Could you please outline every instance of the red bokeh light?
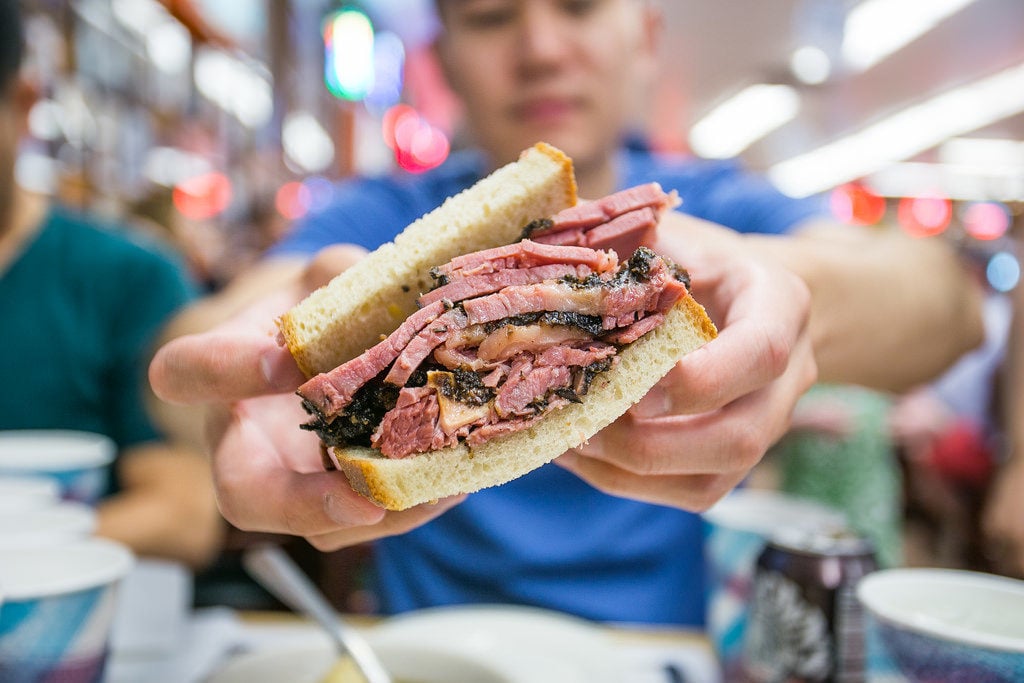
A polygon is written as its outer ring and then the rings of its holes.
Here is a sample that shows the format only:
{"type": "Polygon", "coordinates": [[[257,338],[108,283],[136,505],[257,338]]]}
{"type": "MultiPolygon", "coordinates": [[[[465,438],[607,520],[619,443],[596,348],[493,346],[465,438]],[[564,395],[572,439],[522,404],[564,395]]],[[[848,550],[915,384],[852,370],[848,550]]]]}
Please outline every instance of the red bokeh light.
{"type": "Polygon", "coordinates": [[[173,202],[178,211],[186,217],[195,220],[202,220],[212,218],[223,212],[230,204],[232,197],[232,187],[230,179],[224,173],[212,172],[190,178],[180,183],[174,188],[172,196],[173,202]]]}
{"type": "Polygon", "coordinates": [[[303,217],[308,211],[312,201],[311,192],[301,182],[291,181],[281,186],[275,196],[275,206],[278,212],[285,218],[289,220],[296,220],[303,217]]]}
{"type": "Polygon", "coordinates": [[[861,183],[849,183],[836,188],[831,194],[829,200],[831,211],[838,220],[852,225],[873,225],[882,220],[886,211],[886,199],[875,193],[861,183]]]}
{"type": "Polygon", "coordinates": [[[399,166],[405,170],[415,173],[426,171],[443,163],[450,153],[450,145],[447,135],[423,117],[412,107],[400,104],[393,107],[385,113],[382,123],[382,133],[386,144],[394,150],[396,160],[399,166]]]}
{"type": "Polygon", "coordinates": [[[917,237],[925,237],[939,235],[948,228],[952,215],[952,201],[944,196],[931,196],[907,197],[900,200],[897,215],[899,223],[908,234],[917,237]]]}
{"type": "Polygon", "coordinates": [[[1010,223],[1010,217],[1006,208],[1000,204],[993,202],[976,202],[967,207],[963,214],[963,223],[965,231],[972,237],[979,240],[996,240],[1006,234],[1010,223]]]}

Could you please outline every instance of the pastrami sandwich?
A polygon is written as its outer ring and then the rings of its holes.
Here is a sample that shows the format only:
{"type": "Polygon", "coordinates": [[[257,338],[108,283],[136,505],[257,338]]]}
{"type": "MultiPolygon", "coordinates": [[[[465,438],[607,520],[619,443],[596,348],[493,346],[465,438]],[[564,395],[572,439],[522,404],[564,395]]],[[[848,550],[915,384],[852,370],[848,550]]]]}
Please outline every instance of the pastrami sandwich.
{"type": "Polygon", "coordinates": [[[317,432],[326,448],[328,465],[343,471],[355,489],[383,507],[396,510],[510,481],[579,445],[620,416],[670,370],[681,356],[716,336],[715,327],[689,293],[688,275],[682,268],[640,244],[677,199],[652,183],[577,205],[571,161],[559,151],[541,143],[406,228],[393,242],[383,246],[290,310],[279,322],[286,344],[309,379],[298,391],[311,420],[303,427],[317,432]]]}

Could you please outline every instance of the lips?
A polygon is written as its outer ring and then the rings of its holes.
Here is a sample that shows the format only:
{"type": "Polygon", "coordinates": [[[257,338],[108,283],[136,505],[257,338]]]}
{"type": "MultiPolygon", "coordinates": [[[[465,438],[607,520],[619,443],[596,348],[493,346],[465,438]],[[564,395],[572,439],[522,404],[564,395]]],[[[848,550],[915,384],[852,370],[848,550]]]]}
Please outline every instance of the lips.
{"type": "Polygon", "coordinates": [[[554,125],[564,122],[581,110],[583,105],[582,101],[577,98],[563,97],[537,97],[521,101],[512,107],[512,115],[521,122],[532,125],[554,125]]]}

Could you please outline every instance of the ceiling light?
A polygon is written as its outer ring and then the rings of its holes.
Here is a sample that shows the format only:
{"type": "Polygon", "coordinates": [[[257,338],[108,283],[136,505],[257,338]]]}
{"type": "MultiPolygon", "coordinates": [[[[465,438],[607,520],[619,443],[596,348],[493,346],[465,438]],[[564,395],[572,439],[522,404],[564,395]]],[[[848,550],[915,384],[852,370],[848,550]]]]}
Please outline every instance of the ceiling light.
{"type": "Polygon", "coordinates": [[[933,28],[946,18],[970,4],[975,0],[864,0],[850,11],[845,22],[842,50],[844,61],[849,68],[858,71],[866,70],[933,28]]]}
{"type": "Polygon", "coordinates": [[[784,85],[756,84],[746,88],[714,109],[692,127],[689,137],[690,144],[695,153],[706,158],[727,158],[739,154],[751,144],[794,118],[800,109],[800,97],[794,88],[784,85]]]}
{"type": "Polygon", "coordinates": [[[910,158],[949,139],[978,129],[1024,110],[1024,63],[963,87],[952,90],[901,111],[858,132],[772,166],[769,170],[769,178],[784,192],[792,196],[806,196],[829,189],[845,182],[866,176],[893,162],[910,158]]]}

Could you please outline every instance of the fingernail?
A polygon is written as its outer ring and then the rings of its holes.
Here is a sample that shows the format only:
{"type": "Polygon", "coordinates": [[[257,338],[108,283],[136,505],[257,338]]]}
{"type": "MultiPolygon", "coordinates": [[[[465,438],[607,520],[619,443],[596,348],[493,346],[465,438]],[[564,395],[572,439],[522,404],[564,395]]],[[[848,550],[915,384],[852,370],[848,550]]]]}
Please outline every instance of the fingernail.
{"type": "Polygon", "coordinates": [[[262,354],[259,361],[261,374],[269,387],[281,391],[292,391],[305,380],[288,351],[283,349],[271,349],[262,354]]]}
{"type": "Polygon", "coordinates": [[[324,507],[325,513],[330,520],[342,527],[349,527],[379,522],[385,516],[385,510],[360,497],[356,501],[357,493],[350,496],[342,496],[332,492],[324,493],[324,507]]]}
{"type": "Polygon", "coordinates": [[[635,417],[643,419],[653,418],[665,415],[669,413],[671,409],[671,399],[668,393],[662,388],[655,386],[636,404],[631,408],[631,412],[635,417]]]}

